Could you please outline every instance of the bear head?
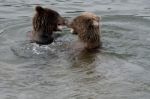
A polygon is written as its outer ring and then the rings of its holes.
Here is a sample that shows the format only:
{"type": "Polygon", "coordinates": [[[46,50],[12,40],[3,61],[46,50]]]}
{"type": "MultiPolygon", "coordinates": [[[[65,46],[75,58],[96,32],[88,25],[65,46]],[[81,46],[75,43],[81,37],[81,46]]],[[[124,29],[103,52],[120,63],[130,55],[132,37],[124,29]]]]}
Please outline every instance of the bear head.
{"type": "Polygon", "coordinates": [[[35,11],[36,9],[36,14],[34,15],[32,23],[33,25],[32,38],[32,42],[35,42],[39,44],[48,44],[52,43],[54,39],[53,32],[58,31],[60,31],[62,29],[62,25],[63,27],[66,23],[66,20],[62,17],[61,17],[59,13],[51,9],[40,7],[42,6],[36,6],[35,11]]]}
{"type": "Polygon", "coordinates": [[[85,44],[86,48],[90,49],[97,48],[101,45],[100,40],[100,26],[99,21],[100,23],[100,17],[94,14],[94,13],[89,12],[85,12],[80,15],[74,18],[72,22],[69,25],[70,29],[71,27],[71,31],[73,34],[77,34],[79,38],[79,40],[83,42],[85,44]]]}

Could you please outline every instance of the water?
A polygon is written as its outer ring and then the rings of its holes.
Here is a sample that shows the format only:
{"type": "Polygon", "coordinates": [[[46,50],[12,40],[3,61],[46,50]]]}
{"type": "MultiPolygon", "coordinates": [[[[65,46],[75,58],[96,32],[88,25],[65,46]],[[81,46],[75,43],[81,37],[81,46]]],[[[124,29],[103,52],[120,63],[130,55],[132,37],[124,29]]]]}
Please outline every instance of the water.
{"type": "Polygon", "coordinates": [[[150,0],[0,0],[0,71],[0,99],[150,99],[150,27],[150,0]],[[76,41],[78,37],[71,35],[68,29],[62,31],[63,36],[59,38],[53,43],[47,46],[39,46],[35,44],[30,44],[28,41],[27,31],[31,31],[32,27],[31,23],[34,12],[35,14],[34,7],[39,4],[42,6],[57,10],[61,15],[70,19],[78,15],[84,11],[91,11],[102,17],[101,23],[102,25],[102,36],[103,48],[99,51],[88,52],[75,49],[73,45],[76,41]]]}

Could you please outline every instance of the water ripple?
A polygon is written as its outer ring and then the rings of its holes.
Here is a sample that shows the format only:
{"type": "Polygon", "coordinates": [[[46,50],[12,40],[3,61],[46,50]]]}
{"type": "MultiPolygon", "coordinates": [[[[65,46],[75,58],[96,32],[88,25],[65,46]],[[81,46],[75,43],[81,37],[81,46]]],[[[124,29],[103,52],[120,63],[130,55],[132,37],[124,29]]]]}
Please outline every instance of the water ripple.
{"type": "Polygon", "coordinates": [[[150,27],[150,19],[149,0],[85,0],[87,1],[79,0],[30,0],[1,0],[0,3],[0,54],[0,95],[1,99],[76,99],[149,99],[150,95],[150,75],[149,71],[150,57],[150,27]],[[91,11],[102,17],[101,23],[102,27],[101,26],[102,49],[90,52],[88,51],[76,48],[78,38],[70,33],[68,28],[62,31],[62,37],[56,39],[54,43],[46,46],[39,46],[33,43],[30,43],[27,34],[27,32],[32,30],[32,17],[35,12],[34,9],[37,4],[46,7],[51,8],[59,12],[62,16],[67,18],[70,20],[85,11],[91,11]]]}

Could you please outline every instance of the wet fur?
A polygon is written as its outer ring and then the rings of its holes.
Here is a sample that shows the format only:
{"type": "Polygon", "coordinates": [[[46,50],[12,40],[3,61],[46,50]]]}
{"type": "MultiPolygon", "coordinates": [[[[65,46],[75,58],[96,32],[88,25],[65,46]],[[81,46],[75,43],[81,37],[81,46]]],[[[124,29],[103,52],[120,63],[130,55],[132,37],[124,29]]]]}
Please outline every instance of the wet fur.
{"type": "Polygon", "coordinates": [[[32,42],[35,42],[39,44],[48,44],[52,43],[54,39],[54,35],[53,32],[55,31],[59,31],[58,26],[59,25],[65,25],[65,19],[59,15],[59,13],[53,10],[47,8],[43,8],[40,6],[38,6],[34,9],[36,10],[36,14],[34,15],[32,23],[33,25],[32,38],[32,42]]]}
{"type": "Polygon", "coordinates": [[[99,25],[100,17],[99,17],[92,13],[86,12],[83,13],[79,16],[78,16],[75,18],[74,19],[69,26],[73,29],[73,31],[72,29],[73,34],[77,34],[79,38],[80,41],[84,43],[86,48],[88,49],[92,49],[99,48],[101,46],[100,35],[100,27],[99,25]],[[95,22],[96,24],[93,23],[95,22]]]}

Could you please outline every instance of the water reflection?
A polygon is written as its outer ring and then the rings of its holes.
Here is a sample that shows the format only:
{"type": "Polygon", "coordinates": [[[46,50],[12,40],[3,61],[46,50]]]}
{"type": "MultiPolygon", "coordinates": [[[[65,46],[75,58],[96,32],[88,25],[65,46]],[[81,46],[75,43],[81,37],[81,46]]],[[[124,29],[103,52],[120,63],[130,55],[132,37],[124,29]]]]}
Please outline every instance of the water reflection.
{"type": "Polygon", "coordinates": [[[150,74],[149,70],[150,58],[150,37],[149,33],[150,19],[149,0],[76,0],[78,1],[72,0],[34,0],[0,0],[0,57],[0,98],[3,99],[149,99],[150,95],[150,74]],[[85,50],[72,50],[72,43],[77,40],[67,29],[61,32],[63,36],[57,39],[55,43],[47,46],[37,46],[26,41],[27,39],[26,35],[27,31],[31,31],[32,25],[32,18],[36,4],[57,10],[62,16],[70,19],[78,15],[83,11],[91,11],[102,17],[101,23],[102,25],[102,36],[103,50],[90,52],[85,50]]]}
{"type": "Polygon", "coordinates": [[[73,64],[72,67],[81,67],[79,68],[84,67],[85,68],[90,65],[94,62],[96,57],[96,53],[98,53],[98,49],[97,51],[95,50],[96,51],[91,51],[84,49],[78,52],[74,52],[76,53],[74,57],[74,60],[72,60],[73,64]]]}

